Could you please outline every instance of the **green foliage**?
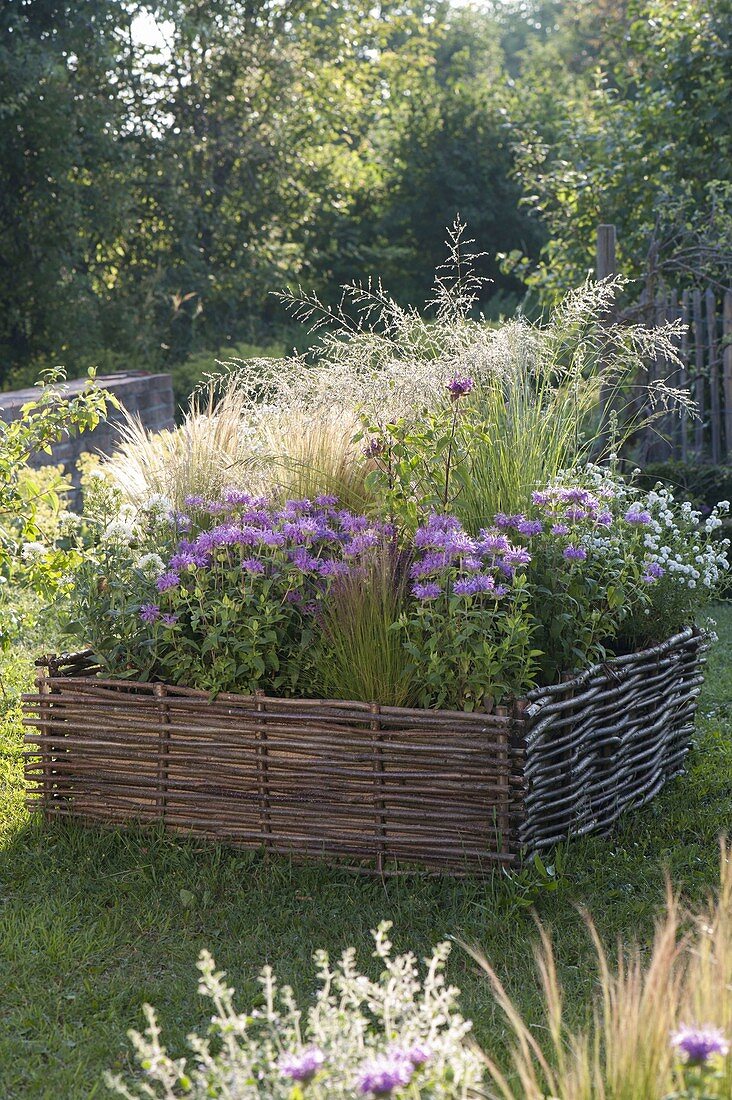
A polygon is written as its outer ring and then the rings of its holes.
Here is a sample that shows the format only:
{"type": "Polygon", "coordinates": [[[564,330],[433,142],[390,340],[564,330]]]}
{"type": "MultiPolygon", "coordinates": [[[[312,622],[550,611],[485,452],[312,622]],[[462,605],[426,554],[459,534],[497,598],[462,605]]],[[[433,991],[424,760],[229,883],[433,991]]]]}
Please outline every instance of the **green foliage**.
{"type": "MultiPolygon", "coordinates": [[[[56,545],[61,498],[69,483],[55,470],[49,473],[28,473],[27,462],[32,455],[40,453],[50,454],[52,445],[67,435],[94,429],[105,414],[108,403],[115,399],[94,385],[93,374],[81,393],[73,397],[64,396],[61,372],[44,379],[37,399],[24,405],[19,417],[7,424],[0,420],[0,577],[4,585],[11,580],[25,583],[37,591],[49,594],[60,582],[65,562],[64,554],[56,545]]],[[[7,645],[12,635],[3,630],[0,642],[7,645]]]]}
{"type": "Polygon", "coordinates": [[[553,33],[534,40],[524,54],[510,108],[519,136],[517,165],[526,200],[545,226],[549,236],[541,264],[532,274],[527,266],[520,269],[545,302],[556,301],[568,285],[577,284],[594,266],[595,229],[600,222],[617,225],[621,269],[629,276],[641,276],[648,261],[678,286],[709,278],[726,285],[731,266],[732,190],[728,117],[729,25],[732,9],[728,0],[630,0],[622,4],[598,2],[590,4],[561,6],[553,33]]]}
{"type": "Polygon", "coordinates": [[[533,645],[534,629],[529,603],[529,595],[524,578],[515,578],[509,594],[497,601],[491,592],[476,596],[460,596],[448,582],[446,589],[437,598],[424,601],[413,600],[398,623],[404,632],[406,650],[411,659],[418,706],[474,711],[521,697],[534,685],[539,652],[533,645]]]}
{"type": "MultiPolygon", "coordinates": [[[[449,938],[478,947],[493,961],[524,1019],[545,1022],[534,962],[535,912],[552,930],[568,1028],[585,1027],[597,989],[596,959],[579,910],[593,913],[602,942],[651,945],[653,920],[665,903],[664,869],[693,909],[703,904],[719,873],[717,835],[728,829],[732,751],[732,609],[722,606],[715,610],[720,637],[705,668],[698,726],[685,777],[669,785],[651,805],[626,817],[610,837],[579,839],[553,855],[543,871],[531,867],[514,882],[501,874],[459,880],[419,873],[382,880],[314,864],[304,864],[168,835],[157,829],[102,829],[69,822],[43,823],[30,815],[25,800],[20,692],[32,689],[34,656],[57,645],[52,623],[0,657],[0,874],[4,886],[0,917],[0,947],[7,969],[0,1048],[4,1095],[10,1100],[110,1100],[102,1080],[105,1069],[128,1076],[131,1069],[126,1031],[144,1027],[143,1001],[156,1005],[172,1057],[185,1056],[189,1031],[204,1034],[211,1018],[198,994],[193,965],[201,946],[206,945],[237,990],[243,1007],[255,1003],[259,989],[254,978],[265,958],[302,1004],[312,1002],[312,952],[325,946],[336,959],[347,944],[362,943],[383,918],[393,919],[395,948],[425,958],[433,944],[449,938]],[[561,878],[561,889],[551,889],[553,878],[561,878]]],[[[466,951],[452,950],[446,980],[462,989],[461,1011],[474,1022],[475,1040],[505,1069],[511,1066],[506,1024],[487,995],[486,980],[466,951]]],[[[376,981],[380,969],[375,962],[366,972],[376,981]]]]}

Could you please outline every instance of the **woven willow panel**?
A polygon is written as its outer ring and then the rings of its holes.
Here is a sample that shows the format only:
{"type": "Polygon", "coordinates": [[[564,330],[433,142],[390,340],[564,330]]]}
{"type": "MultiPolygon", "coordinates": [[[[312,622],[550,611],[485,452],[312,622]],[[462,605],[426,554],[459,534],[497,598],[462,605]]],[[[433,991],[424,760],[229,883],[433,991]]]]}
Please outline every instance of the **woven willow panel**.
{"type": "Polygon", "coordinates": [[[654,797],[668,780],[681,773],[693,732],[697,699],[703,679],[701,671],[705,648],[700,634],[690,628],[661,645],[590,668],[572,681],[532,692],[529,696],[525,770],[528,788],[525,800],[525,817],[520,830],[520,843],[530,851],[546,848],[569,837],[607,831],[625,809],[642,806],[654,797]]]}
{"type": "Polygon", "coordinates": [[[681,770],[692,732],[700,675],[701,637],[690,629],[656,648],[592,668],[570,682],[535,692],[510,713],[475,714],[382,707],[375,704],[220,694],[214,701],[204,692],[164,685],[102,679],[88,654],[43,659],[37,692],[24,697],[29,804],[48,818],[68,816],[111,825],[160,823],[170,830],[248,848],[303,857],[319,857],[383,874],[418,868],[452,874],[482,874],[567,837],[607,829],[627,806],[643,804],[681,770]]]}

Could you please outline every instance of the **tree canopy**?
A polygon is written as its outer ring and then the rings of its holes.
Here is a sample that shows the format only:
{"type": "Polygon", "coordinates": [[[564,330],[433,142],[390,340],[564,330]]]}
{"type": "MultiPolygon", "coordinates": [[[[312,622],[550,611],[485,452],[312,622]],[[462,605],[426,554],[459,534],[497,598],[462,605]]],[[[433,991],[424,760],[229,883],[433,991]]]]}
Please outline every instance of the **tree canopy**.
{"type": "Polygon", "coordinates": [[[516,306],[530,286],[543,302],[582,279],[591,265],[595,225],[603,220],[617,223],[627,271],[640,271],[651,239],[723,280],[730,216],[729,92],[731,0],[502,0],[478,6],[453,6],[446,0],[85,0],[7,0],[0,10],[0,385],[44,364],[63,363],[74,374],[92,364],[154,366],[180,361],[197,348],[268,337],[285,323],[273,291],[293,282],[332,300],[346,281],[380,274],[398,300],[423,301],[442,253],[445,227],[460,213],[484,254],[481,273],[489,278],[477,306],[490,315],[516,306]]]}

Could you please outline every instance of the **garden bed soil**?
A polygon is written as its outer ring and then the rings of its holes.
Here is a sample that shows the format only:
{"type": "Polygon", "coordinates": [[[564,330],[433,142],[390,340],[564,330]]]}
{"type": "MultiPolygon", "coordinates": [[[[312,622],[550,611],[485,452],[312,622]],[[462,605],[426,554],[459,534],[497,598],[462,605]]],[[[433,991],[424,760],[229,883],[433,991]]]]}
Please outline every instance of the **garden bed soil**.
{"type": "Polygon", "coordinates": [[[26,769],[30,806],[48,819],[68,817],[115,826],[161,824],[167,829],[237,846],[300,857],[317,857],[384,874],[419,868],[445,873],[484,873],[574,836],[608,830],[624,810],[645,804],[682,769],[692,736],[705,647],[701,633],[690,627],[659,646],[593,666],[572,680],[532,692],[510,710],[474,713],[385,707],[369,703],[218,694],[162,684],[103,679],[90,654],[41,658],[36,693],[25,695],[26,769]]]}

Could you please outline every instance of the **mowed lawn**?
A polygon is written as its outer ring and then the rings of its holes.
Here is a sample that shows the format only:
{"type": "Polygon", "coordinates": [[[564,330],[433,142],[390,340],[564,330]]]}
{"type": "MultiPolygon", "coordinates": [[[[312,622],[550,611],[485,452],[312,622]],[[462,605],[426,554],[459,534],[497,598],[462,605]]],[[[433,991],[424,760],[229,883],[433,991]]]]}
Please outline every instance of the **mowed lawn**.
{"type": "MultiPolygon", "coordinates": [[[[197,995],[195,961],[202,946],[209,947],[238,990],[240,1006],[251,1005],[258,995],[257,970],[266,961],[305,998],[312,982],[314,948],[327,947],[333,954],[354,943],[368,966],[369,932],[383,917],[393,920],[395,945],[424,954],[432,943],[450,937],[482,946],[529,1019],[540,1023],[541,1015],[532,957],[535,928],[531,905],[553,930],[570,1007],[579,1022],[587,1012],[594,986],[592,955],[579,908],[591,911],[607,941],[648,939],[664,894],[664,868],[675,886],[696,899],[714,885],[718,866],[717,836],[732,825],[732,607],[716,608],[720,640],[710,656],[696,742],[686,778],[675,781],[653,805],[626,819],[613,837],[570,844],[552,858],[554,876],[529,869],[511,878],[497,873],[492,880],[452,881],[415,876],[384,882],[324,868],[295,866],[285,859],[269,861],[221,848],[167,839],[158,833],[116,833],[72,826],[42,826],[24,810],[18,694],[31,679],[31,654],[15,650],[3,660],[0,706],[2,805],[0,809],[0,938],[3,1024],[0,1033],[0,1095],[4,1100],[31,1097],[71,1100],[109,1095],[102,1082],[103,1069],[130,1066],[126,1029],[140,1024],[143,1001],[154,1003],[174,1054],[182,1054],[188,1030],[206,1026],[205,1005],[197,995]]],[[[463,989],[463,1010],[474,1020],[478,1038],[500,1055],[507,1035],[483,977],[458,945],[448,967],[451,979],[463,989]]]]}

